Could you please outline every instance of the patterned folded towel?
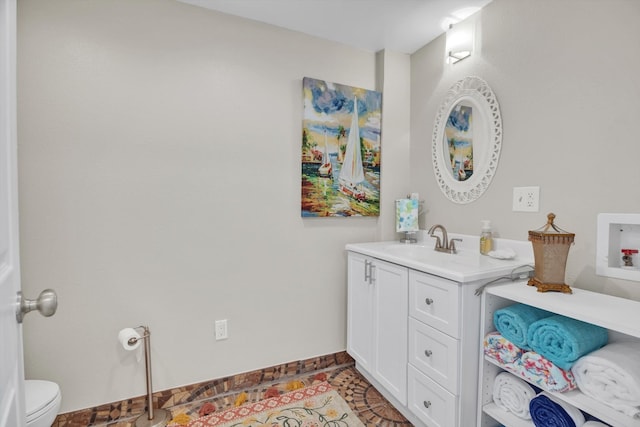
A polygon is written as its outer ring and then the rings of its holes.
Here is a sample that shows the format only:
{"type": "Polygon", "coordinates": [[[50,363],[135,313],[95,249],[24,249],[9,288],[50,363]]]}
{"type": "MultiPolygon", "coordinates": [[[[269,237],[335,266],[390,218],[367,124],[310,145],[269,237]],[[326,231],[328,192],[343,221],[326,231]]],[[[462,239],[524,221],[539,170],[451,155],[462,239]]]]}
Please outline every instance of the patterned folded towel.
{"type": "Polygon", "coordinates": [[[562,392],[569,391],[577,388],[576,382],[571,372],[560,368],[547,359],[543,356],[533,351],[522,353],[518,366],[519,368],[518,373],[524,378],[547,391],[562,392]]]}
{"type": "Polygon", "coordinates": [[[528,341],[532,349],[548,359],[562,369],[569,370],[575,361],[584,355],[605,345],[608,340],[608,333],[606,329],[598,326],[560,315],[555,315],[537,321],[530,325],[528,332],[528,341]]]}
{"type": "Polygon", "coordinates": [[[501,372],[496,377],[494,381],[493,394],[493,400],[497,406],[504,410],[512,413],[522,419],[531,419],[529,411],[529,406],[530,402],[537,394],[536,390],[523,380],[507,372],[501,372]]]}
{"type": "Polygon", "coordinates": [[[536,427],[582,427],[585,422],[584,416],[579,409],[565,402],[555,399],[544,391],[531,400],[530,405],[530,415],[536,427]]]}
{"type": "Polygon", "coordinates": [[[522,355],[522,350],[502,336],[499,332],[493,331],[486,335],[483,342],[484,350],[485,355],[497,361],[502,365],[510,365],[516,362],[522,355]]]}
{"type": "Polygon", "coordinates": [[[579,388],[583,393],[631,417],[640,417],[640,357],[640,342],[619,342],[609,344],[581,358],[573,365],[572,370],[579,388]]]}
{"type": "Polygon", "coordinates": [[[530,325],[539,320],[551,316],[552,313],[533,307],[523,304],[517,303],[495,311],[494,314],[494,325],[499,332],[508,340],[522,349],[529,349],[527,332],[530,325]]]}

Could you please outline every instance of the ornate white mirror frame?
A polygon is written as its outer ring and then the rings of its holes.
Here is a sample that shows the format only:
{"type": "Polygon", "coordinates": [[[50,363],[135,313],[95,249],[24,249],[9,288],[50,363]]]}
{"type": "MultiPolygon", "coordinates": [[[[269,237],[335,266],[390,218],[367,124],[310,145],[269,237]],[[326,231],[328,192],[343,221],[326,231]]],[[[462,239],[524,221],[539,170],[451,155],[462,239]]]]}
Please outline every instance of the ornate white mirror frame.
{"type": "Polygon", "coordinates": [[[446,197],[456,203],[464,204],[474,201],[482,195],[490,184],[497,169],[502,144],[502,122],[498,100],[487,83],[479,77],[471,76],[456,82],[449,90],[436,115],[432,144],[432,157],[434,171],[438,185],[446,197]]]}

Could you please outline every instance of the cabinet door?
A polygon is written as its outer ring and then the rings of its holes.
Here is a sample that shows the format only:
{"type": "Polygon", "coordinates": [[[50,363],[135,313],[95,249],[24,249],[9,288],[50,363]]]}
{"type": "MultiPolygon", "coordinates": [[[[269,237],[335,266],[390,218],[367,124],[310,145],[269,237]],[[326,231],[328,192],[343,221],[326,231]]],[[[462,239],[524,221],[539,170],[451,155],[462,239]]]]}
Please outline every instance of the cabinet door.
{"type": "Polygon", "coordinates": [[[405,406],[407,401],[407,366],[408,344],[408,269],[391,263],[375,260],[373,265],[374,319],[375,324],[374,329],[375,366],[373,374],[390,393],[405,406]]]}
{"type": "Polygon", "coordinates": [[[373,312],[374,314],[372,283],[368,278],[369,272],[364,270],[370,268],[368,264],[370,260],[362,255],[348,252],[348,293],[347,308],[348,312],[347,321],[347,351],[362,368],[370,372],[372,371],[373,363],[373,312]]]}

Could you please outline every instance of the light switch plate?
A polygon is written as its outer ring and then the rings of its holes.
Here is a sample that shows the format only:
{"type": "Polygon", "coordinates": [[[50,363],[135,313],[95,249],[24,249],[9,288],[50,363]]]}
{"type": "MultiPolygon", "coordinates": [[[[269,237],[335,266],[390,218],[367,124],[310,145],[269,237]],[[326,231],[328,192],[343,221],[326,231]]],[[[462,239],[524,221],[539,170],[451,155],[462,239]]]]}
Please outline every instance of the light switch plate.
{"type": "Polygon", "coordinates": [[[513,212],[539,212],[539,195],[540,187],[533,186],[531,187],[514,187],[513,192],[513,212]]]}

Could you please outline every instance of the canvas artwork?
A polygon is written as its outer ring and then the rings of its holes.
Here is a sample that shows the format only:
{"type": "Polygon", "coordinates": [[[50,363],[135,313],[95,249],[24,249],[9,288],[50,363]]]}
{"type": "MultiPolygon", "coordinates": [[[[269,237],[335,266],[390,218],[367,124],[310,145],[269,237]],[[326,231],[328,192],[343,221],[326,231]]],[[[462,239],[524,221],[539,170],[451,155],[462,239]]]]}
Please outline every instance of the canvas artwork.
{"type": "Polygon", "coordinates": [[[303,113],[301,166],[301,216],[308,217],[380,216],[380,177],[381,93],[373,91],[310,78],[303,78],[303,113]]]}
{"type": "Polygon", "coordinates": [[[473,173],[473,149],[472,124],[472,107],[458,104],[454,108],[449,115],[445,128],[444,134],[446,147],[445,152],[449,151],[451,163],[451,172],[455,180],[460,181],[464,181],[470,178],[473,173]]]}

